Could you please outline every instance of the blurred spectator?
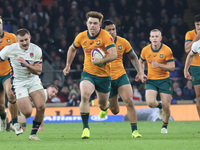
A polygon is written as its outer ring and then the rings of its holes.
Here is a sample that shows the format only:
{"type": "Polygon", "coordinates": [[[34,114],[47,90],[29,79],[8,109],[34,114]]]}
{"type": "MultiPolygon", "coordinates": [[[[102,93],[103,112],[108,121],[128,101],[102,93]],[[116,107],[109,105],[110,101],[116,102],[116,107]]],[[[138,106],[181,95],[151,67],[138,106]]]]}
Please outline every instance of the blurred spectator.
{"type": "Polygon", "coordinates": [[[172,95],[174,100],[182,100],[182,91],[180,87],[178,82],[174,82],[173,85],[173,94],[172,95]]]}
{"type": "Polygon", "coordinates": [[[186,100],[194,100],[196,96],[195,93],[194,89],[192,85],[192,81],[188,80],[187,81],[185,88],[184,86],[183,93],[183,99],[186,100]]]}
{"type": "Polygon", "coordinates": [[[75,92],[70,92],[68,104],[67,102],[67,106],[79,106],[80,102],[80,100],[77,93],[75,92]]]}
{"type": "Polygon", "coordinates": [[[65,24],[64,17],[62,16],[60,16],[58,21],[58,25],[55,29],[54,33],[55,39],[59,41],[60,39],[61,41],[61,35],[63,34],[67,35],[67,29],[65,27],[64,22],[65,24]]]}
{"type": "Polygon", "coordinates": [[[175,58],[174,57],[175,61],[175,65],[176,69],[175,70],[170,72],[170,77],[174,82],[179,81],[182,76],[183,72],[182,74],[183,64],[181,63],[182,62],[177,59],[175,58]]]}
{"type": "Polygon", "coordinates": [[[69,92],[69,88],[66,86],[64,86],[58,94],[58,96],[61,100],[63,102],[68,102],[69,92]]]}

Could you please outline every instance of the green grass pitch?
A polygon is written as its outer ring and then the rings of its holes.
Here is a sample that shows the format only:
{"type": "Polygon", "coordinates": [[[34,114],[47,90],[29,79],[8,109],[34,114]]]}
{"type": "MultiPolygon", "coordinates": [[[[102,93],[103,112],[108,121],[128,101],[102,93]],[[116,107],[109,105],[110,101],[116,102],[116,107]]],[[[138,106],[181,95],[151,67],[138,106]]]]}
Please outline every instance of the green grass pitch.
{"type": "Polygon", "coordinates": [[[90,128],[91,134],[90,139],[81,139],[82,127],[82,123],[69,123],[45,124],[45,132],[38,132],[38,136],[42,141],[29,141],[28,139],[30,132],[31,128],[31,124],[27,124],[27,131],[21,135],[17,136],[12,132],[0,132],[0,149],[3,150],[68,150],[132,150],[196,150],[200,149],[200,121],[189,121],[185,122],[171,121],[168,127],[168,134],[161,134],[160,131],[162,123],[161,121],[154,122],[138,121],[138,129],[143,137],[139,139],[131,138],[131,132],[130,123],[126,122],[102,123],[90,123],[90,128]]]}

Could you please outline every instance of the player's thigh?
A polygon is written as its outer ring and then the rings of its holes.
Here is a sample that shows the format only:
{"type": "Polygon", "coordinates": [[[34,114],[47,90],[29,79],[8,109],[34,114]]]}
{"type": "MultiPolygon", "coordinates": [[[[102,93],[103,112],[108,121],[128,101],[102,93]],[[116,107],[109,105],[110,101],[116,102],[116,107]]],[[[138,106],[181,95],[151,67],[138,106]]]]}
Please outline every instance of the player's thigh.
{"type": "Polygon", "coordinates": [[[9,100],[9,101],[14,100],[15,101],[14,93],[13,92],[11,88],[11,83],[10,78],[8,79],[6,79],[3,84],[3,85],[5,92],[6,93],[9,100]]]}
{"type": "Polygon", "coordinates": [[[195,93],[197,98],[200,97],[200,84],[196,85],[194,85],[195,93]]]}
{"type": "Polygon", "coordinates": [[[103,93],[96,90],[96,93],[99,104],[104,103],[108,101],[110,92],[106,93],[103,93]]]}
{"type": "Polygon", "coordinates": [[[24,97],[17,99],[17,104],[18,108],[22,114],[26,116],[32,113],[32,106],[29,96],[25,97],[24,97]]]}
{"type": "Polygon", "coordinates": [[[44,109],[45,107],[45,98],[44,89],[40,89],[38,90],[37,90],[33,92],[30,93],[30,95],[34,104],[34,106],[37,108],[35,109],[42,108],[44,109]]]}
{"type": "Polygon", "coordinates": [[[130,84],[125,84],[127,85],[123,85],[118,88],[118,92],[120,95],[120,96],[124,102],[128,103],[129,102],[132,100],[133,94],[132,88],[130,84]]]}
{"type": "Polygon", "coordinates": [[[90,96],[91,96],[95,89],[94,83],[91,82],[93,81],[86,80],[82,80],[80,84],[80,90],[82,99],[83,98],[85,98],[89,100],[90,96]]]}
{"type": "Polygon", "coordinates": [[[147,104],[148,103],[155,103],[157,99],[157,94],[159,93],[155,90],[146,90],[145,95],[147,104]]]}
{"type": "Polygon", "coordinates": [[[170,106],[172,98],[172,95],[167,93],[160,93],[160,97],[162,102],[163,107],[166,107],[164,106],[169,107],[170,106]]]}
{"type": "Polygon", "coordinates": [[[3,87],[6,93],[8,93],[11,89],[11,83],[10,78],[9,78],[5,80],[3,84],[3,87]]]}

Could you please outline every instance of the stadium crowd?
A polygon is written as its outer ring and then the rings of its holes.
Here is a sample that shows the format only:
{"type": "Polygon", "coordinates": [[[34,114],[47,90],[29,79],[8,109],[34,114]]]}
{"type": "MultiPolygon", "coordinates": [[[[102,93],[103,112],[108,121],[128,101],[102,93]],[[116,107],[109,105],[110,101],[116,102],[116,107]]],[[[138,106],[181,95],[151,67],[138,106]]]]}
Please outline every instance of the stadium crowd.
{"type": "MultiPolygon", "coordinates": [[[[187,0],[107,0],[95,0],[91,1],[85,0],[0,0],[0,14],[4,21],[4,29],[15,34],[19,28],[27,28],[31,33],[32,37],[31,41],[42,48],[44,55],[44,59],[48,61],[54,68],[62,70],[65,66],[66,54],[69,46],[73,41],[76,35],[80,32],[87,29],[85,24],[86,19],[85,16],[87,12],[93,10],[101,12],[104,16],[104,19],[111,19],[116,22],[118,35],[124,37],[130,42],[136,53],[139,57],[143,47],[150,43],[148,38],[150,30],[157,28],[161,30],[163,34],[163,42],[171,48],[176,61],[176,70],[170,73],[170,77],[172,78],[174,91],[173,96],[173,100],[194,100],[195,96],[194,90],[190,81],[185,80],[183,77],[183,65],[185,60],[184,39],[185,34],[189,29],[188,25],[183,21],[184,11],[188,7],[187,0]]],[[[81,77],[79,76],[67,76],[63,87],[59,87],[59,79],[55,79],[53,82],[58,86],[60,90],[57,97],[48,100],[47,102],[67,102],[67,106],[77,106],[80,102],[80,93],[78,85],[79,84],[73,80],[81,77]]],[[[135,100],[144,101],[144,85],[140,83],[139,84],[131,80],[131,82],[134,87],[133,89],[135,100]]],[[[80,48],[72,65],[72,69],[81,70],[83,66],[83,52],[80,48]]],[[[125,68],[133,68],[129,60],[124,56],[124,64],[125,68]]],[[[132,74],[128,75],[134,78],[132,74]]]]}

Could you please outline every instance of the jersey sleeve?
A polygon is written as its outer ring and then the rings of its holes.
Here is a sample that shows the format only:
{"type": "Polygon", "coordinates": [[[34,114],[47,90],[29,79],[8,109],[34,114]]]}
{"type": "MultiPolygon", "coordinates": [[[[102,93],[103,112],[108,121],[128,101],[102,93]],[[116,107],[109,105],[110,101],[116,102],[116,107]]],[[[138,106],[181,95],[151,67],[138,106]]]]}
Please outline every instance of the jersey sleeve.
{"type": "Polygon", "coordinates": [[[14,33],[13,35],[12,33],[13,37],[13,43],[17,43],[17,39],[14,33]]]}
{"type": "Polygon", "coordinates": [[[35,63],[40,64],[42,63],[42,52],[41,48],[37,47],[37,52],[35,57],[35,61],[34,64],[37,64],[35,63]]]}
{"type": "Polygon", "coordinates": [[[167,52],[166,58],[166,62],[170,62],[175,60],[174,59],[173,54],[171,49],[169,48],[167,52]]]}
{"type": "Polygon", "coordinates": [[[115,47],[114,40],[113,39],[108,32],[104,32],[104,38],[106,50],[107,50],[112,47],[115,47]]]}
{"type": "Polygon", "coordinates": [[[130,54],[133,50],[131,44],[125,39],[124,38],[125,51],[123,51],[127,54],[130,54]]]}
{"type": "Polygon", "coordinates": [[[197,41],[193,43],[191,49],[194,54],[198,53],[199,51],[200,53],[200,49],[198,49],[198,45],[199,41],[197,41]]]}
{"type": "Polygon", "coordinates": [[[187,32],[185,36],[185,42],[192,41],[191,33],[189,32],[187,32]]]}
{"type": "Polygon", "coordinates": [[[3,48],[0,52],[0,57],[1,61],[3,61],[9,58],[10,51],[9,47],[10,49],[10,46],[7,46],[3,48]]]}
{"type": "Polygon", "coordinates": [[[145,52],[143,51],[145,51],[143,47],[140,57],[140,58],[143,62],[144,61],[146,60],[145,56],[145,52]]]}
{"type": "Polygon", "coordinates": [[[73,45],[76,49],[77,48],[81,47],[81,42],[80,42],[82,35],[80,32],[76,37],[73,43],[73,45]]]}

